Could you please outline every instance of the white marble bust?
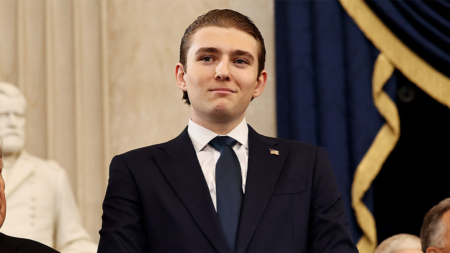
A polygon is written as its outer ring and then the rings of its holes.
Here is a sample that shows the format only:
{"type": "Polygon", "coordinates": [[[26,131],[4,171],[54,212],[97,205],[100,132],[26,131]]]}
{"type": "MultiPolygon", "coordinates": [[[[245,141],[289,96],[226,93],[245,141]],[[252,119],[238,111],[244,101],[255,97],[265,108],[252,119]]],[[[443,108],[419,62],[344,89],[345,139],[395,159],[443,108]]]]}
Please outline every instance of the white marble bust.
{"type": "Polygon", "coordinates": [[[25,138],[25,117],[26,99],[18,89],[14,85],[0,82],[0,135],[4,141],[3,148],[4,158],[6,163],[10,162],[14,162],[17,157],[21,152],[23,150],[25,138]]]}
{"type": "Polygon", "coordinates": [[[5,192],[8,205],[8,214],[0,231],[11,236],[36,240],[64,253],[96,252],[98,246],[92,242],[88,234],[82,226],[77,206],[65,171],[56,162],[46,160],[30,155],[24,150],[25,138],[25,114],[27,103],[25,98],[17,87],[8,83],[0,82],[0,135],[3,139],[3,160],[4,164],[3,175],[6,187],[5,192]]]}

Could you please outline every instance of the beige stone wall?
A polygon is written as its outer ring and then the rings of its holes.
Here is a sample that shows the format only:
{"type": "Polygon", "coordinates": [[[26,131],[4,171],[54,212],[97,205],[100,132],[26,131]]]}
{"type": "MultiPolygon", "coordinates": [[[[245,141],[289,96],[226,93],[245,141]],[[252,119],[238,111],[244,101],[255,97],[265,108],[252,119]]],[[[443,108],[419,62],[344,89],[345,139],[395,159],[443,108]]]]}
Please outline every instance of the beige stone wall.
{"type": "Polygon", "coordinates": [[[266,41],[267,55],[266,69],[269,74],[268,85],[263,95],[252,102],[247,112],[247,120],[260,133],[271,136],[276,135],[275,116],[274,29],[274,17],[273,0],[174,0],[170,1],[150,0],[0,0],[0,80],[17,84],[24,92],[28,100],[27,123],[27,151],[43,158],[57,160],[68,172],[80,209],[85,226],[97,242],[101,222],[101,205],[106,187],[109,162],[114,155],[136,148],[166,141],[178,135],[186,125],[190,114],[188,106],[183,104],[181,91],[177,88],[174,77],[175,65],[178,61],[179,45],[184,29],[199,15],[215,8],[228,8],[237,10],[251,17],[260,29],[266,41]]]}

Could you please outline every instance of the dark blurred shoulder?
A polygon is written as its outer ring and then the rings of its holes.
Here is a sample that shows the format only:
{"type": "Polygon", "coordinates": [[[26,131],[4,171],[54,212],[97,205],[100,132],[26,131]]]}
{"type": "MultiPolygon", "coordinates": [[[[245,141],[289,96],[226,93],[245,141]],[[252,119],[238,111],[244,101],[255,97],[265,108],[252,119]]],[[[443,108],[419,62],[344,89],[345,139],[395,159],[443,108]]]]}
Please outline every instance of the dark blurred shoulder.
{"type": "Polygon", "coordinates": [[[0,233],[0,252],[5,253],[57,253],[59,252],[43,244],[29,239],[19,238],[8,236],[4,234],[0,233]]]}

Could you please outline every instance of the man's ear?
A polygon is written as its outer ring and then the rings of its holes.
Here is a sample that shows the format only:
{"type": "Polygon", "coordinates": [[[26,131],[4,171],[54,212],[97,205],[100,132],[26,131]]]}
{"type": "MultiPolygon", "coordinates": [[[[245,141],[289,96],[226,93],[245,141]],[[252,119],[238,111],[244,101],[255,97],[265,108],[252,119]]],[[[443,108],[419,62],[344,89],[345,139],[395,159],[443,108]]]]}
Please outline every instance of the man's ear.
{"type": "Polygon", "coordinates": [[[182,64],[181,63],[177,63],[175,71],[175,75],[178,87],[182,90],[185,91],[187,91],[187,86],[185,81],[185,77],[186,71],[185,73],[184,68],[182,64]]]}
{"type": "Polygon", "coordinates": [[[257,81],[255,88],[253,92],[253,94],[252,98],[256,98],[256,97],[260,96],[265,88],[267,80],[267,72],[264,70],[262,70],[260,75],[259,76],[256,81],[257,81]]]}
{"type": "Polygon", "coordinates": [[[427,248],[427,249],[425,253],[441,253],[443,252],[439,249],[434,247],[431,247],[427,248]]]}

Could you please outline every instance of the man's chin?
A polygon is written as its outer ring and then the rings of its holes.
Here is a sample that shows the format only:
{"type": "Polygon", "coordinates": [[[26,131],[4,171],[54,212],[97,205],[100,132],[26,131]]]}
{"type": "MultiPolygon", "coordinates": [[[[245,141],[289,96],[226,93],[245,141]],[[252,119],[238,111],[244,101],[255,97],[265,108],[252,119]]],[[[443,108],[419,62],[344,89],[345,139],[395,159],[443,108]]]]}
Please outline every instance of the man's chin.
{"type": "Polygon", "coordinates": [[[240,116],[236,115],[241,113],[236,108],[233,103],[224,99],[211,102],[208,106],[202,107],[198,107],[194,104],[191,104],[193,109],[195,110],[200,117],[209,118],[209,120],[212,120],[217,123],[226,123],[231,121],[240,116]]]}
{"type": "Polygon", "coordinates": [[[2,151],[4,156],[9,154],[13,154],[21,152],[23,149],[23,143],[14,143],[10,144],[4,144],[2,148],[2,151]]]}
{"type": "Polygon", "coordinates": [[[220,109],[216,109],[212,112],[211,113],[211,118],[215,118],[213,119],[218,123],[227,123],[234,120],[236,117],[236,112],[232,110],[221,108],[220,109]]]}

